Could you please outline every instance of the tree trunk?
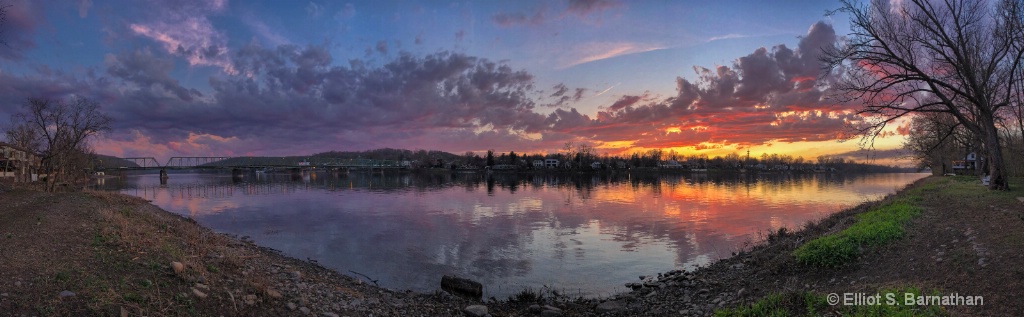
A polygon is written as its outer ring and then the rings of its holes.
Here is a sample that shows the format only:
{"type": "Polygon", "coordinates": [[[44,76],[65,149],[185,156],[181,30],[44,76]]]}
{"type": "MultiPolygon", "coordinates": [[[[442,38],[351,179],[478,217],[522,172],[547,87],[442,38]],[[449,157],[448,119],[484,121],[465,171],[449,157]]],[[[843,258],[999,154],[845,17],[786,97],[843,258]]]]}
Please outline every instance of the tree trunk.
{"type": "Polygon", "coordinates": [[[1009,190],[1007,175],[999,140],[998,131],[994,123],[990,120],[983,120],[982,129],[984,129],[984,141],[986,150],[988,154],[986,162],[988,166],[987,170],[990,177],[989,189],[994,190],[1009,190]]]}

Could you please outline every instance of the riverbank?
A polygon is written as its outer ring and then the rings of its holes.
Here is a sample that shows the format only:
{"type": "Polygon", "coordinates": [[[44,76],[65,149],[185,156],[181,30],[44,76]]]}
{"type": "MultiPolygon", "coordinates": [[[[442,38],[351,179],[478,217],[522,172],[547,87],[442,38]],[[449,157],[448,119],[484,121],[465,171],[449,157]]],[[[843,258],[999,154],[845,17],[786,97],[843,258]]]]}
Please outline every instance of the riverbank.
{"type": "Polygon", "coordinates": [[[174,316],[181,315],[270,316],[297,315],[408,316],[458,316],[470,305],[484,305],[493,316],[576,315],[706,315],[758,302],[797,314],[808,313],[807,298],[816,303],[814,314],[845,313],[847,307],[825,304],[827,293],[874,293],[884,290],[920,289],[924,292],[984,297],[984,306],[943,306],[942,311],[958,315],[1021,315],[1024,305],[1014,298],[1022,289],[1019,251],[1024,244],[1024,204],[1015,197],[1024,197],[1024,182],[1015,178],[1012,192],[989,192],[973,177],[929,177],[880,202],[867,203],[800,228],[766,234],[765,242],[695,272],[663,272],[627,282],[635,291],[599,299],[568,298],[552,290],[529,290],[507,300],[479,303],[442,294],[421,294],[383,289],[310,263],[290,258],[245,240],[214,233],[190,220],[162,210],[141,199],[116,194],[92,192],[55,194],[19,189],[0,192],[0,293],[0,311],[29,315],[119,315],[174,316]],[[922,212],[907,222],[904,237],[888,244],[864,248],[851,263],[829,268],[797,263],[792,251],[819,236],[836,233],[856,222],[857,215],[914,192],[922,212]],[[175,273],[170,262],[181,262],[183,270],[175,273]]]}

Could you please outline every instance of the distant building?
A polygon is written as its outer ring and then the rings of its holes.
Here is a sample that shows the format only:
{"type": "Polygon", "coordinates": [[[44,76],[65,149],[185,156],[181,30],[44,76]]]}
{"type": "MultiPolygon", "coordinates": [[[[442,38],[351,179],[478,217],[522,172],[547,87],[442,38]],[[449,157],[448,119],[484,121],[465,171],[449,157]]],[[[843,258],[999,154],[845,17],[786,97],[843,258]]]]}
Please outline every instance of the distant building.
{"type": "Polygon", "coordinates": [[[557,168],[559,165],[560,161],[557,159],[545,159],[545,166],[548,168],[557,168]]]}
{"type": "Polygon", "coordinates": [[[545,161],[543,160],[533,160],[532,165],[534,168],[538,168],[545,167],[545,161]]]}
{"type": "MultiPolygon", "coordinates": [[[[971,152],[966,155],[964,160],[956,160],[952,162],[952,168],[955,170],[973,170],[977,168],[977,164],[979,160],[979,158],[975,152],[971,152]]],[[[983,157],[982,159],[979,161],[983,161],[983,157]]]]}
{"type": "Polygon", "coordinates": [[[26,149],[6,143],[0,142],[0,178],[13,178],[17,181],[33,181],[37,179],[37,171],[40,167],[41,159],[38,155],[26,149]]]}
{"type": "Polygon", "coordinates": [[[602,165],[600,162],[595,162],[597,161],[593,162],[592,161],[591,165],[590,165],[592,169],[600,169],[602,165]]]}
{"type": "Polygon", "coordinates": [[[660,162],[659,161],[658,167],[665,168],[669,168],[674,169],[683,168],[683,165],[679,162],[675,160],[668,160],[660,162]]]}

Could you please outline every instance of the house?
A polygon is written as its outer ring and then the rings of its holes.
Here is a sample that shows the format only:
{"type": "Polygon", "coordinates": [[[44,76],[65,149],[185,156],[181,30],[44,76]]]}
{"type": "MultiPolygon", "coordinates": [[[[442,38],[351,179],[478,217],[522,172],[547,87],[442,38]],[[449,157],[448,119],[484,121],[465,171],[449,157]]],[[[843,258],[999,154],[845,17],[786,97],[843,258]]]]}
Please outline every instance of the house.
{"type": "Polygon", "coordinates": [[[0,142],[0,178],[13,178],[17,181],[27,181],[34,180],[38,177],[37,171],[41,164],[41,158],[36,154],[26,149],[11,144],[0,142]]]}
{"type": "Polygon", "coordinates": [[[550,168],[557,168],[559,165],[560,161],[557,159],[544,159],[545,167],[550,168]]]}
{"type": "Polygon", "coordinates": [[[971,152],[966,155],[964,160],[956,160],[952,162],[952,168],[955,170],[973,170],[977,168],[979,161],[983,162],[985,158],[979,158],[975,152],[971,152]]]}
{"type": "Polygon", "coordinates": [[[533,160],[532,165],[535,168],[540,168],[545,167],[545,161],[543,160],[533,160]]]}
{"type": "Polygon", "coordinates": [[[597,161],[593,162],[592,161],[591,165],[590,165],[592,169],[601,169],[602,164],[599,162],[595,162],[597,161]]]}
{"type": "Polygon", "coordinates": [[[618,160],[620,161],[616,161],[616,167],[619,169],[626,169],[627,167],[627,163],[626,161],[618,160]]]}

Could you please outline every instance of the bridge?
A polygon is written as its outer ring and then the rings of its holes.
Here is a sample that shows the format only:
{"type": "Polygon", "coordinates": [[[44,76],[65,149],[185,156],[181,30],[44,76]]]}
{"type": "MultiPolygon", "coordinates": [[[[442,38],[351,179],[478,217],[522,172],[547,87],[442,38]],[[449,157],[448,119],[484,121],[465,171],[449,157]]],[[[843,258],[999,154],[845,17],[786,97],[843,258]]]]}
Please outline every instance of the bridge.
{"type": "Polygon", "coordinates": [[[303,159],[279,157],[253,157],[249,156],[239,157],[209,156],[211,157],[170,157],[166,163],[160,164],[154,157],[135,157],[117,158],[123,161],[107,165],[102,170],[118,169],[123,170],[157,170],[180,169],[294,169],[311,168],[344,169],[402,169],[409,168],[410,164],[406,161],[362,159],[351,159],[321,158],[303,159]]]}

